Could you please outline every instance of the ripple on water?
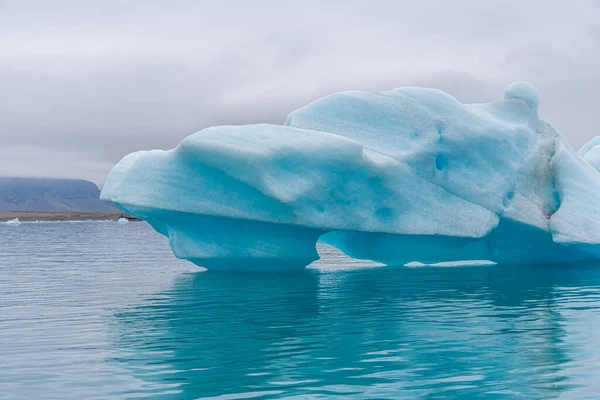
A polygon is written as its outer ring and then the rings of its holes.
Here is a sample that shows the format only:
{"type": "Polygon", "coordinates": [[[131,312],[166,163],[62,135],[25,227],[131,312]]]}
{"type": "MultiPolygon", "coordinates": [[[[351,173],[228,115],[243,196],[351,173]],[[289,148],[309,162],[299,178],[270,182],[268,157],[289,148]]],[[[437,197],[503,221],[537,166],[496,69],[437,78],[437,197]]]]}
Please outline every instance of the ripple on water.
{"type": "Polygon", "coordinates": [[[320,248],[323,259],[306,271],[278,273],[206,272],[173,257],[165,240],[144,224],[89,223],[71,224],[54,223],[0,227],[0,393],[8,398],[95,398],[154,397],[231,399],[236,398],[467,398],[471,397],[594,398],[599,392],[600,348],[596,345],[600,316],[600,266],[590,265],[375,268],[375,264],[349,259],[329,248],[320,248]]]}

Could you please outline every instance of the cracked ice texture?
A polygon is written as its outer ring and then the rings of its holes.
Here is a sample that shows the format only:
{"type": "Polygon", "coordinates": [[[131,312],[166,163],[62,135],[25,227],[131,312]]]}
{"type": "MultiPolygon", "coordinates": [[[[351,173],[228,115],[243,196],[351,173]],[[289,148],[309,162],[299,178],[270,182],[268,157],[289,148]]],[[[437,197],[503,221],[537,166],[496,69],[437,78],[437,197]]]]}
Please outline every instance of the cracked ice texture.
{"type": "Polygon", "coordinates": [[[113,202],[127,212],[144,219],[167,238],[175,255],[208,268],[277,268],[302,267],[319,258],[315,247],[318,240],[336,247],[352,257],[399,265],[414,261],[428,263],[464,260],[489,260],[501,263],[537,263],[585,260],[600,257],[600,147],[594,139],[577,154],[562,135],[547,122],[538,118],[539,93],[527,83],[517,82],[506,88],[504,100],[485,104],[463,104],[440,90],[410,87],[378,93],[344,92],[322,98],[292,113],[284,126],[266,124],[212,127],[188,136],[176,149],[145,151],[129,154],[112,169],[100,197],[113,202]]]}

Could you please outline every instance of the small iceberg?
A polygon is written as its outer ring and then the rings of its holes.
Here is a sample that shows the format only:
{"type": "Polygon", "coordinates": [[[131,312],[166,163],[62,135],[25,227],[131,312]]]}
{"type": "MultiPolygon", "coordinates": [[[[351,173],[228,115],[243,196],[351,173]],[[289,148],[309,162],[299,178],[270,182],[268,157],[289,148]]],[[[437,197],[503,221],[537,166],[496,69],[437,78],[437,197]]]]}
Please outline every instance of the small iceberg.
{"type": "Polygon", "coordinates": [[[15,219],[7,221],[6,224],[11,225],[19,225],[22,223],[19,220],[19,218],[15,218],[15,219]]]}
{"type": "Polygon", "coordinates": [[[127,218],[121,217],[117,220],[117,223],[122,223],[120,224],[129,223],[129,220],[127,218]]]}

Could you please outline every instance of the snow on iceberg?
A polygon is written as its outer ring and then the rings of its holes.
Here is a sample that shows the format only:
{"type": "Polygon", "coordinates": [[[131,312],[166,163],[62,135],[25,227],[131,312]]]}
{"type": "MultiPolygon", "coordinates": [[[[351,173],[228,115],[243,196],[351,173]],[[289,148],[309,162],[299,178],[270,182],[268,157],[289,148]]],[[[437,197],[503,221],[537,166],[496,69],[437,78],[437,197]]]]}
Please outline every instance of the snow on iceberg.
{"type": "Polygon", "coordinates": [[[319,258],[315,248],[318,240],[335,247],[352,257],[396,265],[412,262],[433,263],[472,260],[488,260],[500,263],[522,263],[593,259],[600,256],[600,172],[600,147],[591,146],[582,158],[556,129],[538,117],[539,94],[532,86],[518,81],[507,88],[504,101],[464,105],[443,91],[413,87],[378,93],[344,92],[322,98],[292,113],[284,126],[268,125],[226,126],[207,128],[184,139],[176,149],[133,152],[112,169],[100,197],[115,203],[126,212],[148,221],[158,232],[168,237],[174,255],[208,268],[270,268],[303,267],[319,258]]]}

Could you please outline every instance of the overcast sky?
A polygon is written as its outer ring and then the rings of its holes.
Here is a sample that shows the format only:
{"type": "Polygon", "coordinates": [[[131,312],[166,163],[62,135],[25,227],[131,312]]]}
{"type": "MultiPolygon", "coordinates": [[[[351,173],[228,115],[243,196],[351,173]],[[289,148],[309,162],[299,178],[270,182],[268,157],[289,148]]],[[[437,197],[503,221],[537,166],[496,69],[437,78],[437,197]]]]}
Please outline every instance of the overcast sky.
{"type": "Polygon", "coordinates": [[[597,120],[600,113],[600,2],[593,0],[410,1],[236,0],[186,1],[0,0],[0,175],[74,177],[102,183],[111,167],[125,154],[140,149],[173,148],[187,135],[211,125],[266,122],[283,123],[289,112],[321,96],[340,90],[385,90],[408,84],[440,88],[465,102],[482,102],[501,99],[504,87],[516,79],[531,82],[541,94],[540,114],[564,133],[576,148],[600,132],[597,120]]]}

